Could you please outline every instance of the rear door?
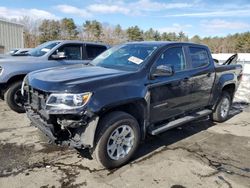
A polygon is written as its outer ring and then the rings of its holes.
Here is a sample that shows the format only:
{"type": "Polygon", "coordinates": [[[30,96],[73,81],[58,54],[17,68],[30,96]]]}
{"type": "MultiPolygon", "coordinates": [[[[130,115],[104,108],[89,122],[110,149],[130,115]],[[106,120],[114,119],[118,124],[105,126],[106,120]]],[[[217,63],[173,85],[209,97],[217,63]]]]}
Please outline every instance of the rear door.
{"type": "Polygon", "coordinates": [[[200,46],[190,46],[186,49],[187,51],[188,61],[190,61],[191,67],[189,74],[190,74],[189,82],[190,84],[190,93],[191,91],[190,100],[190,109],[202,108],[208,105],[211,93],[215,78],[214,63],[211,57],[210,53],[207,48],[200,46]]]}
{"type": "Polygon", "coordinates": [[[190,84],[188,79],[189,75],[189,66],[186,61],[184,49],[181,45],[178,45],[173,47],[167,48],[158,58],[153,66],[154,67],[161,65],[168,65],[172,66],[175,71],[174,75],[170,76],[166,76],[156,77],[152,82],[149,88],[151,98],[150,99],[151,106],[150,107],[150,118],[151,123],[153,123],[164,120],[177,115],[182,114],[190,108],[190,90],[189,92],[190,84]]]}

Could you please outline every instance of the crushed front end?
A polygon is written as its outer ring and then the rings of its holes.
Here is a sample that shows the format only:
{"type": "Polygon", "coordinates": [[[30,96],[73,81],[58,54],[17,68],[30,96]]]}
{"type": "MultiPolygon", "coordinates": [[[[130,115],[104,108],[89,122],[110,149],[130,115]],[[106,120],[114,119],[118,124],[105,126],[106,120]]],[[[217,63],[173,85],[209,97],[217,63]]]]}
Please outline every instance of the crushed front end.
{"type": "Polygon", "coordinates": [[[94,145],[94,141],[95,131],[98,123],[99,117],[94,114],[90,112],[85,108],[63,109],[48,108],[48,101],[52,94],[47,92],[42,91],[34,88],[28,85],[27,80],[24,81],[22,92],[25,98],[25,105],[26,113],[28,117],[31,121],[33,125],[40,129],[49,139],[53,143],[60,145],[66,145],[72,147],[81,149],[84,148],[92,148],[94,145]]]}

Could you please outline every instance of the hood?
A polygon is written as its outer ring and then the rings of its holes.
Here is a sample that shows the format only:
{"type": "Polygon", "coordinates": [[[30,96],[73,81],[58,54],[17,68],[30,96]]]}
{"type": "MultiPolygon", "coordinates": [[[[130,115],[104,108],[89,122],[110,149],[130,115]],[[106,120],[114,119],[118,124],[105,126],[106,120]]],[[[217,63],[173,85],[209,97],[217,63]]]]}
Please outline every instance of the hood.
{"type": "Polygon", "coordinates": [[[34,63],[34,59],[36,61],[42,58],[38,57],[26,56],[3,56],[1,57],[0,58],[0,65],[9,64],[7,65],[13,64],[17,64],[21,62],[22,63],[34,63]]]}
{"type": "Polygon", "coordinates": [[[4,54],[0,54],[0,59],[6,58],[4,59],[9,58],[12,56],[4,54]]]}
{"type": "Polygon", "coordinates": [[[29,83],[32,87],[43,91],[50,92],[58,92],[62,91],[67,92],[79,92],[75,90],[81,89],[84,93],[84,90],[88,90],[92,89],[98,85],[104,84],[103,80],[109,80],[114,79],[114,77],[130,74],[130,72],[118,70],[95,66],[77,65],[76,66],[72,66],[56,68],[51,68],[49,69],[36,71],[28,74],[29,83]]]}

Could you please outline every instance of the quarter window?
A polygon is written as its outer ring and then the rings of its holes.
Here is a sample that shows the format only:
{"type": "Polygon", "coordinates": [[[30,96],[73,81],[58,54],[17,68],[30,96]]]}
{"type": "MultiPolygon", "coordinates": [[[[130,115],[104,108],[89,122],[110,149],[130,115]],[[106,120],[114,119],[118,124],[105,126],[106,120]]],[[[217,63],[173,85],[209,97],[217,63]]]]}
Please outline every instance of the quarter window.
{"type": "Polygon", "coordinates": [[[185,69],[186,69],[186,65],[183,51],[182,47],[175,47],[168,49],[163,53],[161,55],[157,61],[157,66],[162,65],[169,65],[173,67],[175,72],[181,71],[185,69]]]}
{"type": "Polygon", "coordinates": [[[209,59],[208,54],[206,50],[202,48],[192,47],[189,48],[190,52],[192,64],[192,67],[195,68],[202,67],[209,64],[209,59]]]}

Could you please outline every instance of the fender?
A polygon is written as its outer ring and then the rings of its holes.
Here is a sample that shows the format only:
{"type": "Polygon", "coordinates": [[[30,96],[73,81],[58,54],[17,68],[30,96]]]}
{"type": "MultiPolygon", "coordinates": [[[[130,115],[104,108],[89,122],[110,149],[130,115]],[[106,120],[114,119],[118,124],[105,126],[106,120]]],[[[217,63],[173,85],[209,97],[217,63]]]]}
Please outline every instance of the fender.
{"type": "Polygon", "coordinates": [[[237,83],[236,79],[237,79],[233,73],[229,73],[221,75],[219,79],[216,83],[215,85],[216,87],[214,88],[213,95],[212,103],[213,109],[214,109],[222,93],[224,87],[228,85],[232,85],[231,84],[235,86],[236,88],[236,83],[237,83]]]}
{"type": "Polygon", "coordinates": [[[142,140],[144,140],[146,136],[146,131],[149,124],[149,107],[150,105],[149,100],[150,98],[148,94],[146,94],[144,98],[134,98],[127,100],[118,101],[114,103],[102,107],[100,111],[96,113],[98,116],[102,116],[102,115],[114,110],[122,110],[128,113],[129,113],[137,119],[141,129],[141,134],[142,140]]]}

